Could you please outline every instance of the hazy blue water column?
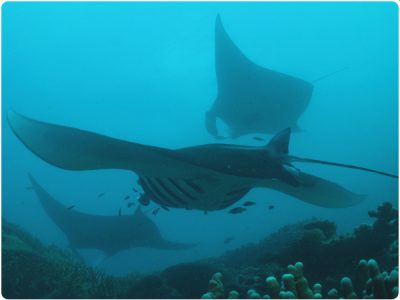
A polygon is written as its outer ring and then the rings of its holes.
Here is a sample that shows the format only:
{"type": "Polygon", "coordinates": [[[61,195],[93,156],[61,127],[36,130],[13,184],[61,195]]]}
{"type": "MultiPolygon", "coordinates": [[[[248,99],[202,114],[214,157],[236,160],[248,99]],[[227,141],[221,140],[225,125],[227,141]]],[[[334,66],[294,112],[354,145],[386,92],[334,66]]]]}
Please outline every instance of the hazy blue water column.
{"type": "MultiPolygon", "coordinates": [[[[345,71],[316,84],[313,99],[299,122],[304,131],[293,135],[290,149],[293,154],[365,166],[396,173],[398,164],[397,7],[394,3],[86,3],[8,3],[3,8],[3,216],[27,229],[46,243],[67,247],[65,237],[46,216],[32,192],[24,188],[29,184],[26,174],[31,171],[45,188],[63,203],[76,205],[77,210],[95,214],[116,215],[121,206],[123,213],[132,213],[123,200],[135,183],[136,177],[132,172],[116,170],[75,172],[58,169],[45,163],[28,151],[12,134],[6,122],[6,111],[11,108],[30,117],[89,130],[120,138],[158,146],[173,148],[216,142],[204,129],[204,114],[216,97],[216,82],[214,66],[214,19],[219,12],[229,34],[248,57],[258,64],[312,81],[323,75],[347,66],[345,71]],[[95,198],[101,192],[107,192],[102,199],[95,198]]],[[[154,219],[167,239],[201,244],[195,250],[183,252],[158,251],[146,249],[132,249],[106,261],[102,266],[111,272],[118,273],[153,270],[175,263],[217,254],[246,242],[257,241],[268,233],[286,224],[314,216],[338,221],[339,230],[347,231],[361,222],[369,222],[367,211],[388,200],[397,205],[397,181],[362,172],[312,165],[298,165],[304,170],[337,182],[357,192],[370,195],[363,204],[349,209],[328,209],[318,208],[272,191],[256,189],[243,199],[256,201],[258,206],[241,215],[231,215],[224,211],[205,214],[198,211],[173,210],[169,213],[162,211],[154,219]],[[235,238],[231,244],[225,245],[222,240],[231,236],[235,238]],[[271,211],[266,210],[271,203],[277,207],[271,211]]],[[[251,145],[261,145],[248,137],[228,142],[251,145]]],[[[89,261],[98,261],[100,253],[86,252],[89,261]]]]}

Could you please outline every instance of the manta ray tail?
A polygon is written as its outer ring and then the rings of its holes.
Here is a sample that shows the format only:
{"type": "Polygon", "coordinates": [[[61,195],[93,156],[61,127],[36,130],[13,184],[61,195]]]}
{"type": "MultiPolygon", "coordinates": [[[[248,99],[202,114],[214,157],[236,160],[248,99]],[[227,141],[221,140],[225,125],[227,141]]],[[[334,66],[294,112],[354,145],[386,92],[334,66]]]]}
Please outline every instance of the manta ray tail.
{"type": "MultiPolygon", "coordinates": [[[[317,163],[361,170],[375,173],[396,178],[398,178],[398,176],[379,171],[369,169],[361,167],[343,164],[322,161],[318,160],[302,158],[288,155],[288,160],[284,167],[288,174],[288,176],[292,176],[298,183],[295,185],[279,180],[268,181],[264,183],[264,186],[292,196],[303,201],[322,207],[333,208],[341,208],[353,206],[361,202],[367,196],[356,194],[337,184],[328,180],[315,176],[306,173],[298,170],[291,165],[292,162],[317,163]]],[[[267,145],[268,149],[276,153],[287,155],[290,137],[290,129],[285,129],[274,136],[267,145]]]]}
{"type": "MultiPolygon", "coordinates": [[[[294,162],[311,163],[327,165],[360,170],[374,173],[394,178],[398,178],[398,175],[396,175],[381,171],[363,167],[347,164],[326,161],[307,158],[302,158],[294,156],[288,156],[290,162],[294,162]]],[[[289,144],[291,132],[290,128],[286,128],[275,135],[266,146],[271,149],[277,153],[288,154],[289,150],[289,144]]]]}
{"type": "Polygon", "coordinates": [[[347,69],[348,69],[348,67],[344,67],[340,69],[339,69],[328,74],[326,74],[312,81],[313,85],[314,84],[318,82],[321,81],[330,77],[347,69]]]}
{"type": "Polygon", "coordinates": [[[293,156],[291,156],[291,160],[292,162],[296,162],[311,163],[328,165],[354,169],[375,173],[381,175],[399,179],[398,178],[398,175],[392,174],[385,172],[368,168],[352,165],[326,161],[319,160],[306,158],[302,158],[293,156]]]}

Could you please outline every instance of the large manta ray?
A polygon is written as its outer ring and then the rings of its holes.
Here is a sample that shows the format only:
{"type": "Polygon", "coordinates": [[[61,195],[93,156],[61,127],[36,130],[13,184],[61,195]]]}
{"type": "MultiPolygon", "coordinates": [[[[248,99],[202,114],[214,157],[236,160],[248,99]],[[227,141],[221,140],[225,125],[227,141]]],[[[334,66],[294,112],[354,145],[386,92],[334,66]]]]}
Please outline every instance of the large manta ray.
{"type": "Polygon", "coordinates": [[[306,108],[312,95],[313,89],[313,84],[304,80],[265,68],[254,63],[244,55],[231,39],[224,28],[219,15],[218,14],[215,26],[215,61],[218,89],[217,97],[212,107],[206,114],[205,122],[208,132],[214,136],[219,137],[216,121],[219,117],[229,126],[231,138],[237,137],[241,135],[252,133],[275,133],[288,127],[297,129],[297,120],[306,108]]]}
{"type": "Polygon", "coordinates": [[[125,141],[78,129],[36,121],[11,111],[8,115],[8,121],[14,133],[33,153],[52,165],[69,170],[122,169],[134,171],[139,177],[139,183],[144,191],[143,197],[164,206],[210,211],[224,209],[242,198],[251,188],[262,187],[273,189],[309,203],[324,207],[347,207],[360,202],[365,197],[353,193],[333,182],[302,172],[293,166],[291,162],[306,162],[327,164],[373,172],[397,178],[395,175],[360,167],[295,157],[288,154],[288,147],[291,129],[286,129],[275,135],[267,145],[258,147],[217,144],[204,145],[173,150],[125,141]]]}
{"type": "Polygon", "coordinates": [[[135,247],[142,247],[174,250],[190,248],[194,246],[171,242],[163,239],[157,226],[148,217],[144,215],[139,206],[133,215],[119,216],[100,216],[87,214],[69,209],[57,201],[41,187],[33,177],[29,175],[33,187],[36,194],[46,213],[51,219],[65,234],[72,249],[87,248],[94,248],[103,251],[107,256],[111,256],[123,250],[135,247]]]}

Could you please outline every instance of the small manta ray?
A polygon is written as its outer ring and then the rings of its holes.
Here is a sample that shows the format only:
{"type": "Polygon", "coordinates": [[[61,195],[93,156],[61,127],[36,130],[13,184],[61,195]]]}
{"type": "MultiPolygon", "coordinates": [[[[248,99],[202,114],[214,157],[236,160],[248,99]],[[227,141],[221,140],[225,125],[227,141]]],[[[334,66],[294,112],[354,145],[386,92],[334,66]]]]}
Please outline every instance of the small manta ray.
{"type": "Polygon", "coordinates": [[[94,248],[103,251],[107,256],[111,256],[121,251],[131,248],[139,247],[172,250],[178,250],[191,248],[195,245],[184,244],[172,242],[163,239],[155,223],[145,216],[139,206],[133,215],[117,216],[100,216],[83,213],[73,210],[69,210],[63,205],[57,201],[40,186],[33,176],[29,175],[31,181],[38,198],[46,213],[59,229],[63,231],[69,241],[70,247],[74,250],[84,248],[94,248]]]}
{"type": "Polygon", "coordinates": [[[274,136],[265,146],[245,146],[225,144],[212,144],[183,148],[174,150],[125,141],[78,129],[37,121],[11,111],[8,114],[8,121],[14,133],[28,149],[45,161],[59,168],[78,171],[104,169],[120,169],[134,171],[139,177],[139,183],[144,192],[139,201],[143,204],[148,204],[151,199],[162,207],[196,209],[204,211],[222,210],[234,204],[254,188],[267,188],[275,190],[311,204],[331,208],[348,207],[360,203],[366,196],[354,193],[335,183],[299,170],[292,164],[297,163],[313,163],[362,170],[396,178],[396,175],[357,166],[299,157],[288,154],[291,129],[285,129],[274,136]]]}
{"type": "Polygon", "coordinates": [[[229,211],[230,214],[238,214],[242,213],[246,211],[246,208],[241,207],[238,207],[234,208],[230,210],[229,211]]]}
{"type": "Polygon", "coordinates": [[[247,201],[242,205],[245,206],[252,206],[256,203],[252,201],[251,201],[247,201]]]}
{"type": "Polygon", "coordinates": [[[299,78],[275,71],[259,66],[246,57],[225,31],[219,14],[215,23],[215,64],[218,90],[216,99],[211,108],[206,114],[205,123],[207,131],[216,138],[221,139],[217,126],[217,118],[222,119],[229,128],[231,138],[235,138],[245,134],[262,133],[273,134],[288,127],[299,132],[297,121],[308,105],[311,99],[315,82],[341,71],[341,69],[311,82],[306,81],[299,78]]]}

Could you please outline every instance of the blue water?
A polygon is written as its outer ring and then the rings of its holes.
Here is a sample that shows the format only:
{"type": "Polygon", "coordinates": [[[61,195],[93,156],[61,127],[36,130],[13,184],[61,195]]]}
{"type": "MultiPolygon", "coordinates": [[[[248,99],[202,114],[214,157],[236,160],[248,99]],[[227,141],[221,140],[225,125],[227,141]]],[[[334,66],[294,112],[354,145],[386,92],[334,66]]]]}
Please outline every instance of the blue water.
{"type": "MultiPolygon", "coordinates": [[[[216,15],[220,13],[226,30],[242,51],[257,64],[311,81],[335,70],[347,67],[343,71],[316,84],[312,101],[298,122],[303,131],[292,135],[290,151],[295,155],[359,165],[398,174],[398,58],[397,5],[393,2],[371,3],[7,3],[3,5],[2,133],[3,150],[2,215],[8,220],[21,225],[45,243],[66,247],[67,241],[64,235],[47,217],[33,192],[27,189],[29,171],[58,200],[68,205],[74,203],[81,212],[116,216],[121,206],[126,214],[134,211],[127,208],[123,197],[129,193],[136,180],[135,173],[118,170],[103,170],[76,172],[59,169],[46,163],[31,153],[12,133],[6,121],[6,113],[10,108],[35,119],[80,128],[131,141],[170,148],[176,148],[217,142],[205,129],[203,116],[215,100],[217,90],[214,63],[214,23],[216,15]],[[100,192],[107,192],[103,198],[96,198],[100,192]]],[[[397,207],[398,183],[395,179],[358,171],[322,166],[301,164],[297,166],[303,170],[336,182],[357,193],[369,195],[362,204],[347,209],[329,209],[317,207],[264,188],[253,190],[238,203],[250,200],[258,202],[244,214],[236,215],[228,214],[226,210],[207,213],[177,209],[149,216],[156,222],[165,238],[175,241],[200,244],[195,249],[184,251],[167,251],[148,249],[130,249],[102,262],[99,267],[113,274],[158,270],[173,264],[220,254],[248,242],[255,242],[284,225],[315,216],[336,221],[340,232],[346,232],[363,222],[371,222],[366,212],[384,201],[390,201],[397,207]],[[222,243],[226,237],[235,237],[231,244],[222,243]],[[266,209],[273,203],[275,210],[266,209]]],[[[90,263],[97,264],[101,257],[101,252],[85,250],[83,254],[90,263]]],[[[248,135],[228,143],[251,145],[261,145],[248,135]]]]}

